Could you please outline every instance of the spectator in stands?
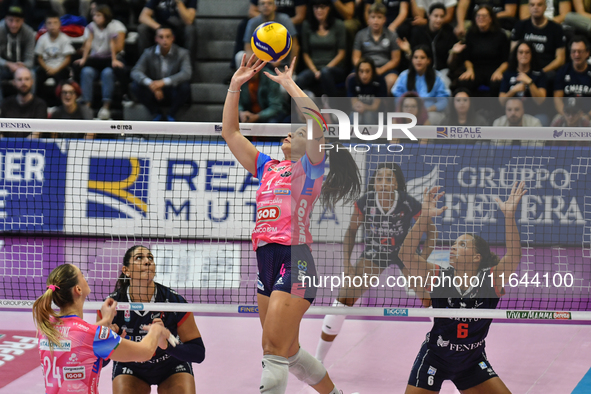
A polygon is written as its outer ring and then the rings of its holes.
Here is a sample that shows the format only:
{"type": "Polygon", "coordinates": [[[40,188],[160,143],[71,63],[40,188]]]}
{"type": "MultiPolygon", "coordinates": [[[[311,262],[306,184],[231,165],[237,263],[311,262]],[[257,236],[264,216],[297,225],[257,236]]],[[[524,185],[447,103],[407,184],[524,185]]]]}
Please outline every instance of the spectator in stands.
{"type": "MultiPolygon", "coordinates": [[[[91,109],[85,105],[81,105],[76,101],[81,95],[81,88],[73,79],[60,81],[55,90],[55,94],[61,101],[61,105],[55,109],[51,116],[52,119],[64,119],[87,120],[93,120],[93,113],[91,109]]],[[[55,138],[83,139],[93,139],[96,135],[93,133],[49,133],[48,137],[55,138]]]]}
{"type": "MultiPolygon", "coordinates": [[[[80,0],[80,15],[86,17],[90,16],[91,18],[97,5],[108,5],[111,10],[113,15],[113,19],[117,19],[129,27],[129,30],[135,31],[139,23],[139,16],[146,4],[146,0],[127,0],[123,1],[117,0],[80,0]],[[88,1],[88,5],[84,3],[88,1]]],[[[66,0],[66,5],[69,0],[66,0]]]]}
{"type": "Polygon", "coordinates": [[[566,39],[561,26],[545,16],[546,6],[546,0],[529,0],[530,18],[517,23],[511,34],[512,48],[514,48],[519,40],[523,40],[532,43],[538,55],[542,69],[549,81],[553,81],[555,76],[556,70],[562,66],[565,62],[565,47],[566,39]]]}
{"type": "MultiPolygon", "coordinates": [[[[566,16],[572,11],[572,0],[554,0],[547,3],[546,11],[545,12],[545,16],[558,24],[562,24],[565,20],[566,16]]],[[[528,0],[519,0],[519,20],[524,20],[530,18],[530,6],[528,0]]]]}
{"type": "MultiPolygon", "coordinates": [[[[347,59],[350,59],[350,50],[356,34],[362,26],[360,20],[356,18],[355,12],[356,4],[356,0],[331,0],[335,10],[335,14],[337,18],[343,21],[346,30],[348,55],[347,59]]],[[[312,0],[308,4],[312,4],[312,0]]]]}
{"type": "Polygon", "coordinates": [[[54,87],[58,82],[69,78],[70,74],[70,68],[71,56],[75,51],[70,39],[66,34],[60,31],[61,23],[59,15],[54,12],[49,12],[45,20],[45,24],[47,31],[38,40],[35,49],[39,65],[36,70],[36,82],[38,87],[37,91],[38,95],[42,97],[52,106],[56,105],[54,91],[54,87]],[[48,83],[49,78],[53,79],[53,83],[48,83]]]}
{"type": "MultiPolygon", "coordinates": [[[[279,85],[271,80],[261,71],[249,80],[247,84],[243,85],[240,93],[239,106],[239,117],[241,123],[281,123],[287,117],[284,108],[285,101],[279,85]]],[[[269,67],[266,71],[272,73],[269,67]]]]}
{"type": "Polygon", "coordinates": [[[411,57],[411,49],[419,45],[426,45],[434,48],[434,62],[433,67],[440,72],[448,88],[450,84],[448,76],[449,69],[447,61],[451,50],[457,41],[458,41],[450,24],[444,22],[447,10],[443,3],[438,2],[431,5],[429,9],[428,24],[415,26],[410,30],[410,34],[398,40],[398,44],[407,59],[411,57]]]}
{"type": "Polygon", "coordinates": [[[508,127],[542,127],[540,120],[533,116],[525,113],[523,102],[521,98],[512,97],[507,100],[505,104],[505,114],[493,122],[493,126],[508,127]]]}
{"type": "MultiPolygon", "coordinates": [[[[564,104],[563,97],[591,97],[591,68],[588,63],[588,59],[590,54],[590,45],[588,39],[582,36],[574,36],[569,44],[571,62],[566,64],[558,70],[554,85],[554,101],[556,109],[559,114],[564,115],[563,108],[564,104]]],[[[589,113],[590,105],[585,105],[584,111],[589,113]]]]}
{"type": "Polygon", "coordinates": [[[560,115],[552,122],[551,127],[590,127],[591,123],[580,106],[579,99],[572,97],[570,97],[565,100],[565,104],[563,108],[563,115],[560,115]]]}
{"type": "Polygon", "coordinates": [[[591,19],[591,4],[583,0],[572,0],[573,7],[576,13],[589,19],[591,19]]]}
{"type": "Polygon", "coordinates": [[[82,97],[87,106],[91,107],[93,98],[93,88],[94,80],[100,75],[102,86],[102,106],[97,114],[99,119],[105,120],[111,117],[110,110],[116,75],[123,80],[124,66],[120,54],[124,48],[126,28],[120,21],[112,19],[111,9],[105,5],[98,5],[93,16],[93,21],[85,28],[82,58],[75,61],[74,65],[82,68],[80,74],[82,97]]]}
{"type": "Polygon", "coordinates": [[[289,55],[280,63],[279,62],[270,64],[273,66],[284,65],[289,65],[293,57],[299,55],[299,48],[298,33],[289,16],[283,13],[276,12],[276,5],[275,0],[258,0],[260,14],[257,16],[250,19],[247,24],[243,38],[243,42],[244,50],[236,53],[235,58],[235,64],[240,65],[242,57],[245,52],[248,59],[252,53],[251,43],[251,39],[254,32],[259,25],[265,22],[274,21],[283,25],[288,31],[292,38],[292,48],[289,55]]]}
{"type": "Polygon", "coordinates": [[[4,19],[11,14],[11,8],[18,9],[24,19],[24,23],[25,23],[33,29],[35,29],[37,25],[35,17],[38,15],[35,8],[35,0],[4,0],[0,2],[0,20],[4,19]]]}
{"type": "Polygon", "coordinates": [[[85,105],[79,105],[77,99],[81,96],[82,92],[78,83],[71,79],[60,81],[55,90],[55,94],[61,102],[61,105],[52,113],[51,118],[54,119],[65,119],[88,120],[93,120],[93,113],[91,109],[85,105]]]}
{"type": "Polygon", "coordinates": [[[377,75],[384,77],[389,92],[397,79],[398,75],[396,70],[400,62],[400,50],[397,43],[397,34],[384,27],[386,23],[386,7],[380,3],[376,3],[370,6],[368,21],[368,27],[359,31],[356,35],[353,48],[352,59],[353,65],[356,66],[362,57],[372,59],[376,67],[377,75]]]}
{"type": "Polygon", "coordinates": [[[51,12],[58,14],[60,16],[67,14],[76,15],[87,17],[89,13],[90,6],[91,0],[80,0],[76,2],[64,0],[49,0],[51,7],[51,12]]]}
{"type": "Polygon", "coordinates": [[[531,42],[521,40],[515,45],[510,57],[508,70],[503,75],[499,97],[499,101],[503,108],[508,98],[513,97],[525,97],[529,98],[526,105],[527,112],[533,113],[534,109],[532,101],[539,105],[544,102],[546,95],[546,76],[544,72],[540,70],[537,54],[531,42]]]}
{"type": "MultiPolygon", "coordinates": [[[[419,97],[418,93],[414,92],[405,92],[397,103],[397,110],[398,112],[414,114],[417,119],[417,125],[430,125],[429,117],[429,113],[425,105],[425,102],[419,97]]],[[[404,123],[409,119],[398,119],[397,122],[400,123],[404,123]]]]}
{"type": "Polygon", "coordinates": [[[416,26],[421,26],[429,24],[427,12],[434,4],[439,3],[443,4],[445,10],[442,24],[450,24],[453,20],[456,12],[457,0],[421,0],[417,1],[411,1],[412,19],[411,25],[416,26]]]}
{"type": "Polygon", "coordinates": [[[307,68],[297,76],[296,83],[303,89],[312,90],[317,94],[325,94],[332,98],[338,96],[336,84],[344,82],[347,75],[343,64],[346,52],[346,34],[343,22],[335,17],[335,11],[331,0],[311,0],[311,10],[302,28],[302,57],[307,68]]]}
{"type": "Polygon", "coordinates": [[[467,34],[468,26],[466,20],[474,19],[476,12],[481,8],[485,6],[489,7],[495,15],[498,22],[499,26],[506,30],[510,31],[514,26],[516,22],[517,12],[517,4],[518,0],[459,0],[456,14],[457,24],[454,30],[458,37],[463,37],[467,34]]]}
{"type": "MultiPolygon", "coordinates": [[[[415,92],[405,92],[398,101],[396,107],[396,112],[412,114],[416,117],[417,121],[416,125],[430,125],[429,117],[429,113],[426,108],[423,99],[415,92]]],[[[401,117],[399,118],[395,118],[392,123],[397,124],[407,124],[411,122],[407,117],[401,117]]],[[[399,138],[395,138],[389,141],[392,144],[399,144],[402,140],[399,138]]],[[[422,144],[426,144],[429,140],[424,139],[419,142],[422,144]]]]}
{"type": "Polygon", "coordinates": [[[174,44],[174,29],[166,25],[160,25],[156,32],[156,45],[145,50],[141,57],[131,72],[133,82],[132,89],[136,98],[147,107],[154,121],[165,119],[161,109],[165,105],[171,105],[165,118],[169,121],[174,121],[178,110],[190,100],[190,82],[192,71],[189,51],[174,44]]]}
{"type": "Polygon", "coordinates": [[[189,50],[192,55],[196,52],[195,40],[196,38],[196,18],[197,0],[149,0],[141,12],[139,19],[140,24],[138,27],[138,44],[140,53],[154,44],[155,31],[160,25],[165,23],[173,28],[177,44],[189,50]]]}
{"type": "MultiPolygon", "coordinates": [[[[395,0],[393,1],[388,1],[382,2],[386,8],[386,21],[387,29],[395,33],[397,29],[409,16],[410,12],[409,0],[395,0]]],[[[379,2],[381,0],[364,0],[364,15],[366,23],[369,24],[369,13],[371,5],[379,2]]]]}
{"type": "MultiPolygon", "coordinates": [[[[17,90],[17,94],[3,100],[1,107],[1,117],[6,118],[28,118],[43,119],[47,118],[47,106],[44,100],[37,97],[32,93],[33,83],[33,77],[31,71],[25,67],[20,67],[15,70],[13,83],[17,90]]],[[[11,133],[6,136],[13,137],[23,138],[25,137],[38,138],[39,133],[23,133],[11,133]]]]}
{"type": "MultiPolygon", "coordinates": [[[[8,81],[13,79],[15,70],[22,67],[32,68],[34,64],[35,32],[32,28],[24,24],[24,14],[22,8],[17,6],[11,6],[8,10],[5,18],[0,23],[0,81],[8,81]]],[[[1,88],[0,91],[0,102],[3,96],[1,88]]]]}
{"type": "MultiPolygon", "coordinates": [[[[297,28],[301,26],[307,15],[307,0],[280,0],[276,2],[276,12],[285,14],[289,16],[293,25],[297,28]]],[[[249,19],[260,15],[259,4],[258,0],[250,0],[250,4],[248,14],[249,19]]],[[[297,32],[301,32],[299,28],[297,32]]]]}
{"type": "Polygon", "coordinates": [[[460,57],[463,61],[465,71],[460,75],[457,83],[457,87],[464,87],[470,90],[472,97],[482,89],[488,90],[491,97],[498,96],[500,84],[504,72],[508,66],[508,58],[510,50],[510,44],[506,34],[500,27],[497,17],[490,6],[481,6],[475,14],[475,19],[466,36],[466,44],[458,47],[453,51],[448,63],[453,62],[457,56],[457,52],[460,52],[460,57]]]}
{"type": "Polygon", "coordinates": [[[445,85],[438,71],[434,70],[433,65],[433,56],[429,46],[419,45],[413,49],[412,58],[412,64],[410,68],[402,72],[392,89],[392,93],[394,97],[400,97],[405,93],[411,91],[418,93],[419,97],[423,98],[428,111],[431,124],[439,124],[443,118],[443,112],[447,105],[447,99],[450,95],[450,90],[445,85]]]}
{"type": "Polygon", "coordinates": [[[591,35],[591,2],[584,0],[572,0],[572,4],[575,12],[571,12],[566,15],[564,22],[564,24],[572,27],[576,30],[582,33],[584,32],[587,36],[591,35]]]}
{"type": "Polygon", "coordinates": [[[381,105],[381,101],[380,97],[387,97],[388,93],[384,79],[377,75],[375,64],[371,58],[361,58],[355,68],[355,73],[347,78],[347,97],[351,97],[352,110],[359,114],[359,122],[363,124],[373,124],[378,121],[377,112],[381,105]]]}
{"type": "Polygon", "coordinates": [[[453,92],[453,106],[450,106],[450,110],[442,124],[453,126],[463,126],[467,127],[476,126],[488,126],[489,122],[484,117],[480,115],[474,107],[471,108],[471,103],[470,92],[464,88],[459,88],[453,92]]]}

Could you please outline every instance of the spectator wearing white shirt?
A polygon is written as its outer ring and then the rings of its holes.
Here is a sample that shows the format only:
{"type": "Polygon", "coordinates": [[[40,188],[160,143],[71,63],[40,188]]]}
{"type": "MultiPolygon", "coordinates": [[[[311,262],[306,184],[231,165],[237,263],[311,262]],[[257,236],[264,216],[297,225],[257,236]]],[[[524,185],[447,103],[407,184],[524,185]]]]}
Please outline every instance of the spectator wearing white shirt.
{"type": "Polygon", "coordinates": [[[48,31],[39,38],[35,47],[35,53],[37,56],[39,66],[36,70],[36,77],[38,89],[38,95],[46,100],[50,106],[57,105],[57,100],[53,94],[54,88],[58,82],[69,78],[70,70],[71,56],[75,51],[70,39],[66,34],[60,31],[61,26],[61,22],[58,14],[54,12],[49,12],[45,20],[45,25],[48,31]],[[53,83],[45,84],[49,78],[53,79],[53,83]]]}
{"type": "Polygon", "coordinates": [[[110,107],[115,81],[115,74],[118,73],[121,77],[124,71],[124,64],[118,55],[123,51],[127,29],[121,22],[113,19],[110,8],[105,5],[99,5],[93,16],[93,21],[86,27],[84,35],[83,54],[81,59],[76,60],[74,64],[82,68],[80,77],[83,101],[91,107],[93,96],[93,82],[100,75],[102,86],[102,106],[98,113],[99,119],[105,120],[110,118],[110,107]]]}

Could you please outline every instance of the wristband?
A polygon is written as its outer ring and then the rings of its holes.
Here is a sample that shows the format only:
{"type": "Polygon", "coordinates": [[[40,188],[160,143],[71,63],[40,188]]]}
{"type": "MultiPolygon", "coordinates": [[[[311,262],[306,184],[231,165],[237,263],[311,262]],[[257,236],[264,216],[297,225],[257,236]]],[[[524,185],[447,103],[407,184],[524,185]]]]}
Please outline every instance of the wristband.
{"type": "Polygon", "coordinates": [[[182,361],[189,362],[200,363],[204,360],[205,356],[205,349],[201,336],[190,341],[184,343],[180,343],[174,347],[168,346],[165,352],[170,355],[182,361]]]}
{"type": "Polygon", "coordinates": [[[240,93],[241,91],[241,89],[240,89],[236,91],[228,89],[228,92],[233,93],[240,93]]]}

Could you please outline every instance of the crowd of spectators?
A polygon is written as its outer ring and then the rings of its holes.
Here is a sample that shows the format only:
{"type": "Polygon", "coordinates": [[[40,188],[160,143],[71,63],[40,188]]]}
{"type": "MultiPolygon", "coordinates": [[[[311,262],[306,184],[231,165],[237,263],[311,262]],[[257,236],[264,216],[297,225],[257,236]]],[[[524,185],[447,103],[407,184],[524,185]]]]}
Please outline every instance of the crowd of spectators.
{"type": "MultiPolygon", "coordinates": [[[[79,6],[73,9],[67,2],[56,0],[48,3],[53,7],[40,16],[41,24],[34,19],[30,0],[6,0],[0,8],[0,115],[5,118],[45,118],[86,120],[93,119],[111,120],[113,104],[121,108],[123,101],[135,101],[145,105],[154,120],[174,121],[178,108],[190,103],[190,83],[195,50],[197,0],[149,0],[139,7],[136,1],[113,2],[98,0],[79,0],[79,6]],[[126,53],[126,38],[129,26],[133,26],[133,8],[136,12],[136,28],[138,34],[136,56],[126,53]],[[79,15],[64,14],[68,5],[69,11],[79,15]],[[37,23],[38,31],[33,27],[37,23]]],[[[94,134],[81,134],[73,137],[94,138],[94,134]]],[[[39,137],[38,133],[17,136],[39,137]]]]}
{"type": "MultiPolygon", "coordinates": [[[[351,97],[349,111],[358,113],[360,121],[370,122],[376,117],[371,113],[386,109],[411,107],[421,114],[418,124],[469,126],[519,126],[582,125],[589,122],[591,107],[584,98],[591,96],[591,70],[589,66],[591,23],[591,12],[575,1],[529,0],[458,0],[299,0],[251,0],[249,17],[260,18],[242,22],[251,28],[238,31],[237,46],[249,54],[250,36],[254,27],[264,21],[288,22],[300,59],[295,80],[310,96],[351,97]],[[568,111],[564,111],[566,98],[578,98],[568,106],[568,111]]],[[[256,122],[270,121],[270,117],[261,117],[256,122]]],[[[274,106],[282,98],[275,96],[274,106]]],[[[242,58],[242,50],[235,59],[242,58]]],[[[283,108],[289,108],[286,100],[283,108]]]]}
{"type": "MultiPolygon", "coordinates": [[[[581,99],[591,96],[591,71],[589,67],[591,23],[591,11],[582,0],[249,0],[249,9],[238,29],[231,67],[238,65],[243,54],[251,55],[250,36],[261,22],[276,21],[286,26],[293,38],[292,50],[285,60],[267,65],[270,72],[297,57],[295,80],[311,96],[350,97],[351,111],[358,112],[364,121],[372,121],[372,113],[384,108],[413,109],[420,117],[420,124],[489,125],[589,125],[591,106],[581,99]],[[488,97],[487,105],[476,105],[481,97],[488,97]]],[[[46,117],[74,119],[111,119],[113,105],[132,100],[146,106],[153,120],[174,121],[180,108],[190,102],[192,67],[195,63],[196,43],[197,20],[197,0],[129,0],[111,3],[107,0],[79,0],[74,7],[61,0],[50,1],[52,8],[42,15],[42,26],[34,26],[35,9],[30,0],[5,0],[0,8],[0,96],[2,117],[46,117]],[[126,37],[130,28],[138,31],[137,50],[127,52],[126,37]],[[72,28],[72,16],[63,13],[74,14],[80,29],[72,28]]],[[[240,117],[243,122],[289,122],[289,101],[286,94],[262,74],[250,82],[240,96],[240,117]]]]}

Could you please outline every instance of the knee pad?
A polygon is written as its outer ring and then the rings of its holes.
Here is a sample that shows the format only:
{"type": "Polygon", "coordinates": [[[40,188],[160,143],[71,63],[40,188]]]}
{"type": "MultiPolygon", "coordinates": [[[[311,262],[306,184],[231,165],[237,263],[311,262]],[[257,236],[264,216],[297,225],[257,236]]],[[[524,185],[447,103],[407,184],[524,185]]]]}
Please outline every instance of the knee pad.
{"type": "Polygon", "coordinates": [[[273,394],[284,394],[287,387],[289,368],[289,363],[287,359],[283,357],[272,355],[265,355],[262,360],[263,371],[261,376],[260,393],[273,394]]]}
{"type": "Polygon", "coordinates": [[[326,375],[327,371],[320,361],[315,358],[302,348],[301,347],[296,354],[288,359],[289,363],[289,372],[296,376],[299,380],[304,382],[311,386],[317,385],[326,375]]]}
{"type": "MultiPolygon", "coordinates": [[[[338,335],[340,332],[345,319],[346,319],[346,315],[326,315],[323,321],[322,331],[329,335],[338,335]]],[[[335,300],[332,305],[334,307],[346,307],[346,305],[341,303],[337,300],[335,300]]]]}

